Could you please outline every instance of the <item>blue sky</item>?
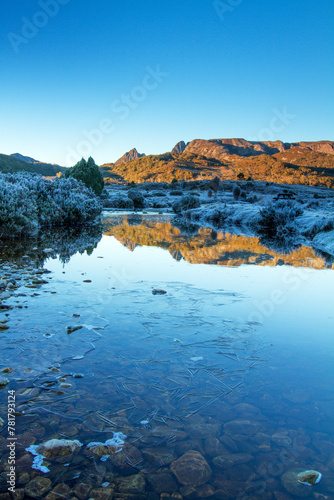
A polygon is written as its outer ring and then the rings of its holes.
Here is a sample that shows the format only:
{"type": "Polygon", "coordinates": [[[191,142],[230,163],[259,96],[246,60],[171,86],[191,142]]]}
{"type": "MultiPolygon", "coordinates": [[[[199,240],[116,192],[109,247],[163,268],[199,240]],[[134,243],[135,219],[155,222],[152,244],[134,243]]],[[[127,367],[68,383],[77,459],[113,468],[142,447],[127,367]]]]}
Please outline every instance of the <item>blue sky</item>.
{"type": "Polygon", "coordinates": [[[303,140],[334,140],[333,120],[334,110],[333,90],[334,86],[334,5],[332,0],[293,2],[286,0],[271,2],[260,0],[172,0],[168,2],[124,0],[120,2],[101,0],[94,3],[87,0],[15,0],[4,7],[1,26],[0,131],[0,152],[7,154],[18,152],[42,160],[69,166],[82,156],[92,155],[98,164],[114,161],[124,153],[134,147],[147,154],[156,154],[168,151],[180,140],[240,137],[252,140],[281,140],[289,142],[303,140]]]}

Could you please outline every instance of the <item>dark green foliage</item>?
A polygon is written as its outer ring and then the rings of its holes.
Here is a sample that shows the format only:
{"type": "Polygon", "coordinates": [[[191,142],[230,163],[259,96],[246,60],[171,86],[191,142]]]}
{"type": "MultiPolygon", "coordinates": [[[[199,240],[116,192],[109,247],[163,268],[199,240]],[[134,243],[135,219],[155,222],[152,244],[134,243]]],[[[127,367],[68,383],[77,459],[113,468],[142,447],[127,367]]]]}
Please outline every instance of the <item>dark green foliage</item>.
{"type": "Polygon", "coordinates": [[[87,161],[83,158],[73,167],[67,169],[65,173],[65,177],[73,177],[78,180],[81,180],[87,187],[92,189],[96,195],[101,195],[102,191],[104,187],[104,182],[102,174],[99,168],[91,156],[87,161]]]}

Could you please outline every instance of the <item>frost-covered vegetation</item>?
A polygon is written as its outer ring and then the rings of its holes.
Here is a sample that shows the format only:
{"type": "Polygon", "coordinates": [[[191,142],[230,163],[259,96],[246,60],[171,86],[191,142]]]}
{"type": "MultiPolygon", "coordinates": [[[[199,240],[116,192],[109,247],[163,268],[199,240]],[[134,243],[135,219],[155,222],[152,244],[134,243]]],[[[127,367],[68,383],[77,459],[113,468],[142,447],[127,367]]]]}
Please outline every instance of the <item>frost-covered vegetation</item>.
{"type": "Polygon", "coordinates": [[[197,208],[200,206],[200,202],[198,198],[192,195],[186,195],[188,196],[183,196],[181,200],[173,204],[173,211],[178,214],[191,209],[197,208]]]}
{"type": "Polygon", "coordinates": [[[100,200],[95,195],[92,190],[87,188],[82,182],[70,177],[57,179],[51,182],[38,175],[23,173],[15,174],[0,174],[0,236],[8,237],[33,234],[43,227],[57,225],[76,225],[93,220],[100,214],[102,209],[100,200]]]}
{"type": "Polygon", "coordinates": [[[293,201],[280,201],[272,203],[272,204],[261,209],[259,214],[259,218],[257,222],[259,233],[269,238],[283,240],[291,236],[296,233],[297,229],[294,221],[297,217],[302,215],[303,211],[300,205],[293,201]]]}

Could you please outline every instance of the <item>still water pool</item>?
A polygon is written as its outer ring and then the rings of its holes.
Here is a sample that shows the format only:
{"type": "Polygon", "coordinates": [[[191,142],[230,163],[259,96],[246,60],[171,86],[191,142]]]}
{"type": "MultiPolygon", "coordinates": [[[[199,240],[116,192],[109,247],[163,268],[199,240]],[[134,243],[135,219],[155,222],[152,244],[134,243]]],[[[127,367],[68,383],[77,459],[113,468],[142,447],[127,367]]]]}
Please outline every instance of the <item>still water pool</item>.
{"type": "Polygon", "coordinates": [[[38,246],[21,252],[20,258],[8,257],[8,248],[2,252],[2,275],[7,281],[16,274],[24,278],[13,292],[2,296],[1,320],[8,330],[0,331],[1,350],[0,431],[0,490],[7,499],[9,460],[7,413],[8,391],[15,391],[16,413],[15,498],[146,499],[169,498],[255,499],[334,498],[334,323],[332,263],[303,246],[285,255],[266,247],[256,238],[223,234],[210,229],[192,229],[192,234],[172,225],[167,217],[105,214],[103,237],[85,252],[72,250],[65,259],[48,249],[37,272],[28,257],[40,252],[38,246]],[[76,441],[73,453],[48,455],[35,461],[31,449],[52,439],[76,441]],[[316,470],[322,474],[321,482],[311,487],[298,483],[297,474],[306,470],[316,470]]]}

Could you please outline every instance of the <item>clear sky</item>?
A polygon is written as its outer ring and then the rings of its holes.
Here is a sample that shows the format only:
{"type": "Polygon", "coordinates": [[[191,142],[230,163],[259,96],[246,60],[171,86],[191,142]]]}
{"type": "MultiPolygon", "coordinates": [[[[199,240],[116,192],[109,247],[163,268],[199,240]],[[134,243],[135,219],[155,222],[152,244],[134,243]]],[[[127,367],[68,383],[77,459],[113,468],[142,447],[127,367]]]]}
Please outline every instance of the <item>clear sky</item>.
{"type": "Polygon", "coordinates": [[[15,0],[2,5],[0,61],[1,67],[0,90],[0,152],[7,154],[18,152],[40,160],[70,166],[80,157],[92,155],[98,164],[114,161],[133,147],[146,154],[156,154],[168,151],[180,140],[241,137],[251,140],[279,139],[289,142],[304,140],[334,140],[333,120],[334,110],[334,0],[281,0],[273,2],[261,0],[171,0],[167,2],[128,0],[15,0]]]}

